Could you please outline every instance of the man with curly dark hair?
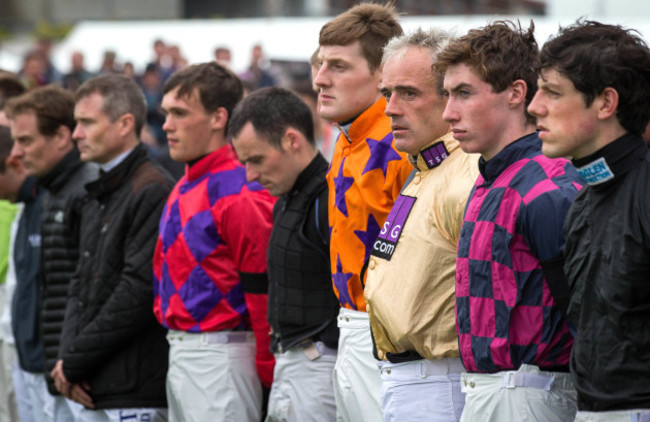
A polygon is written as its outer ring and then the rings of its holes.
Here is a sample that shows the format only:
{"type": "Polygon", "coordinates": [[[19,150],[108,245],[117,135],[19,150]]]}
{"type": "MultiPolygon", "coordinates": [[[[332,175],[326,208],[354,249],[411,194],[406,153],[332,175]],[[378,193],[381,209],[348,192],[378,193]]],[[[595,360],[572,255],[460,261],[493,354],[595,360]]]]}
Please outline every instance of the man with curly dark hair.
{"type": "Polygon", "coordinates": [[[537,126],[544,154],[550,157],[570,156],[579,173],[587,182],[568,214],[564,229],[566,237],[565,270],[571,295],[568,314],[578,331],[570,361],[571,372],[578,394],[578,421],[615,421],[646,420],[650,418],[650,312],[648,308],[650,271],[650,155],[641,136],[648,124],[650,89],[650,49],[636,31],[592,21],[580,21],[559,31],[541,50],[539,68],[539,89],[528,109],[538,120],[537,126]]]}

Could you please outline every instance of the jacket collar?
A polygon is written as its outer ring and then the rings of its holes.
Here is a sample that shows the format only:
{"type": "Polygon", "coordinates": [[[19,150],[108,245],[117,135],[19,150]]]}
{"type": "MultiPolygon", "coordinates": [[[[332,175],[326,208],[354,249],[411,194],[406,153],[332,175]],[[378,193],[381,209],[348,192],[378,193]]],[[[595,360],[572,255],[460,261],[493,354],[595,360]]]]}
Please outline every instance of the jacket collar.
{"type": "Polygon", "coordinates": [[[320,152],[319,152],[310,163],[298,176],[295,183],[290,192],[291,193],[301,190],[309,181],[315,177],[318,177],[318,174],[327,170],[328,164],[327,162],[320,152]]]}
{"type": "Polygon", "coordinates": [[[589,156],[572,161],[581,177],[590,185],[594,186],[603,187],[609,186],[615,179],[625,174],[646,158],[648,150],[640,136],[629,134],[625,134],[589,156]]]}
{"type": "Polygon", "coordinates": [[[415,157],[408,155],[409,162],[419,171],[424,171],[432,169],[438,166],[454,151],[459,147],[459,143],[453,137],[452,133],[450,132],[427,144],[415,157]]]}
{"type": "Polygon", "coordinates": [[[62,189],[70,179],[71,175],[83,164],[80,159],[80,154],[77,148],[75,147],[64,156],[52,169],[49,173],[39,178],[37,183],[49,191],[55,193],[62,189]]]}
{"type": "Polygon", "coordinates": [[[16,202],[29,203],[37,199],[39,192],[39,185],[34,177],[27,177],[21,186],[19,190],[16,198],[16,202]]]}
{"type": "Polygon", "coordinates": [[[122,162],[108,172],[100,172],[100,176],[96,181],[86,184],[85,187],[90,195],[98,199],[116,190],[128,180],[141,163],[147,159],[147,150],[143,143],[139,143],[122,162]]]}
{"type": "Polygon", "coordinates": [[[383,96],[357,117],[349,124],[343,125],[339,125],[341,132],[347,139],[350,144],[354,144],[363,141],[367,133],[372,130],[378,120],[386,117],[384,113],[386,106],[386,101],[383,96]]]}
{"type": "Polygon", "coordinates": [[[205,174],[229,162],[236,161],[237,157],[231,144],[228,144],[221,147],[215,151],[203,157],[191,165],[186,166],[185,173],[186,177],[189,182],[192,182],[200,178],[205,174]]]}
{"type": "Polygon", "coordinates": [[[490,182],[494,181],[500,174],[512,164],[524,158],[536,155],[541,152],[541,141],[538,136],[536,131],[520,138],[508,145],[489,161],[485,161],[482,157],[479,160],[479,170],[481,175],[485,181],[490,182]]]}

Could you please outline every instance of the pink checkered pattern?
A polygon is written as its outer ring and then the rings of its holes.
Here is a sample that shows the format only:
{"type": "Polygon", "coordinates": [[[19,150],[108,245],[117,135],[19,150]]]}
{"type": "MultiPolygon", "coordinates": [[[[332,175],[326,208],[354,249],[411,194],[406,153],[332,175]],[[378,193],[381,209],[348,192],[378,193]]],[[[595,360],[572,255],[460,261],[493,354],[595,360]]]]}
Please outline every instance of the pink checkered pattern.
{"type": "Polygon", "coordinates": [[[571,164],[564,159],[549,159],[540,154],[537,137],[532,135],[508,147],[499,158],[502,168],[500,172],[486,171],[478,178],[467,205],[458,246],[456,296],[456,312],[461,356],[466,370],[472,372],[492,372],[516,369],[522,364],[531,364],[550,369],[564,368],[568,365],[573,338],[565,321],[557,307],[545,280],[540,262],[560,255],[564,243],[561,228],[565,215],[582,182],[571,164]]]}

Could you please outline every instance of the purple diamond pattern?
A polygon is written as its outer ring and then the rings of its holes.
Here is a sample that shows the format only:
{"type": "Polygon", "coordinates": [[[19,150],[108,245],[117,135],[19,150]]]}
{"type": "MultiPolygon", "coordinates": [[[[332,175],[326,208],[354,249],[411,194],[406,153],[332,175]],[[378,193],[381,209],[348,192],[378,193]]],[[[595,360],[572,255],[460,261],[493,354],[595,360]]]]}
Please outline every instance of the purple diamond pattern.
{"type": "Polygon", "coordinates": [[[179,290],[179,295],[193,318],[197,321],[202,321],[223,298],[221,291],[217,287],[205,271],[200,266],[196,266],[189,275],[188,279],[179,290]]]}
{"type": "Polygon", "coordinates": [[[245,301],[244,293],[243,288],[241,283],[237,283],[225,296],[229,304],[237,313],[243,317],[247,314],[247,307],[245,301]]]}
{"type": "Polygon", "coordinates": [[[245,174],[245,169],[241,167],[237,167],[237,168],[230,170],[212,174],[209,179],[207,188],[210,207],[213,206],[215,202],[221,198],[240,193],[246,179],[245,174]]]}
{"type": "MultiPolygon", "coordinates": [[[[168,217],[161,230],[163,246],[163,252],[166,253],[168,248],[173,244],[181,231],[181,219],[179,210],[178,201],[175,201],[172,205],[168,217]]],[[[162,215],[163,220],[166,214],[168,205],[166,205],[162,215]]]]}
{"type": "Polygon", "coordinates": [[[217,232],[212,214],[210,210],[205,210],[194,215],[186,224],[183,230],[184,239],[193,239],[186,244],[193,255],[197,263],[201,263],[205,257],[212,253],[217,246],[221,243],[221,238],[217,232]]]}

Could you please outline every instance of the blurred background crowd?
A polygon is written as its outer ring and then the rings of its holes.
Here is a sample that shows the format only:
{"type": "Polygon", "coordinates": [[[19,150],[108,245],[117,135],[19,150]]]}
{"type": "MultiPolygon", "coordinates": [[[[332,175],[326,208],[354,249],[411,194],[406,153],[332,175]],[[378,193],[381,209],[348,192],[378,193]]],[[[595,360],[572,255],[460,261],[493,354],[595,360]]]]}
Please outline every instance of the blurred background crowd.
{"type": "MultiPolygon", "coordinates": [[[[221,0],[4,0],[0,2],[0,70],[16,73],[28,89],[55,82],[73,91],[83,82],[96,75],[110,73],[124,74],[134,79],[143,90],[148,104],[147,125],[141,138],[154,154],[165,154],[166,137],[162,127],[164,117],[160,109],[161,87],[171,74],[189,64],[214,60],[232,69],[242,80],[248,92],[263,87],[277,85],[294,89],[315,111],[316,96],[312,89],[309,60],[317,45],[318,30],[329,18],[348,9],[358,2],[351,0],[245,0],[236,2],[221,0]]],[[[558,23],[571,21],[581,15],[605,20],[609,19],[641,30],[650,29],[650,3],[641,3],[630,0],[578,0],[570,2],[558,0],[395,0],[396,6],[402,12],[405,29],[437,25],[460,32],[483,24],[494,16],[515,16],[523,21],[534,19],[539,42],[557,30],[558,23]]],[[[314,114],[317,122],[316,133],[319,145],[326,158],[330,157],[336,133],[329,125],[314,114]]]]}

